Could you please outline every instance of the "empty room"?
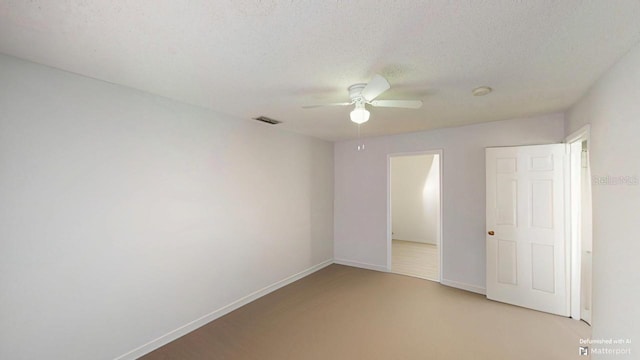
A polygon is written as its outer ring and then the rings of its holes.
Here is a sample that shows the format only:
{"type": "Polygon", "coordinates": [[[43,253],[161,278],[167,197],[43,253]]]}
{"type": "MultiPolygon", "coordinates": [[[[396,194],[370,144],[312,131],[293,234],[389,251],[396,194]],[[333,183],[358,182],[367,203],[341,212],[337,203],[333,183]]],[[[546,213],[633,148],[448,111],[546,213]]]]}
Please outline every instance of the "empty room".
{"type": "Polygon", "coordinates": [[[0,360],[117,359],[460,359],[497,360],[638,359],[640,338],[640,230],[640,150],[640,2],[636,0],[490,1],[281,1],[277,0],[203,1],[0,0],[0,360]]]}

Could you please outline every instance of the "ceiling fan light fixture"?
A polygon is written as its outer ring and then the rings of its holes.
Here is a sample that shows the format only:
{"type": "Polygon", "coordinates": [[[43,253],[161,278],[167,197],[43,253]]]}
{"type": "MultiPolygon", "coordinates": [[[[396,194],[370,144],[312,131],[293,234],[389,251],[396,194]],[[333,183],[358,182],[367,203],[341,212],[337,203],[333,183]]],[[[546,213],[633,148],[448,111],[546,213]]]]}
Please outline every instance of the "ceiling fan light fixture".
{"type": "Polygon", "coordinates": [[[355,123],[360,125],[368,121],[371,113],[367,110],[366,105],[374,107],[417,109],[421,108],[423,104],[422,100],[376,100],[376,98],[390,88],[390,85],[386,79],[379,75],[375,75],[368,84],[360,83],[352,85],[348,88],[350,102],[322,104],[324,105],[311,105],[303,106],[303,108],[313,108],[331,106],[346,106],[355,105],[355,107],[350,113],[350,120],[355,123]]]}
{"type": "Polygon", "coordinates": [[[356,104],[356,105],[355,109],[351,111],[350,116],[351,121],[357,124],[362,124],[368,121],[370,116],[370,112],[365,108],[364,104],[356,104]]]}

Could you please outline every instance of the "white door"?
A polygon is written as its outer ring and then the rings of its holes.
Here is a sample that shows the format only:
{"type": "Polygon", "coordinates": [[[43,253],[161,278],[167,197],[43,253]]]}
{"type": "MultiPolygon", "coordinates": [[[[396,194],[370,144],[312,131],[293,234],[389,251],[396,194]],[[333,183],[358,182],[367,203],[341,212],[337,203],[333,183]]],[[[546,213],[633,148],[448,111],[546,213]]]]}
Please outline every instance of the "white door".
{"type": "Polygon", "coordinates": [[[489,299],[565,316],[569,315],[565,251],[564,172],[565,145],[561,144],[494,148],[486,148],[486,253],[487,259],[486,288],[489,299]]]}

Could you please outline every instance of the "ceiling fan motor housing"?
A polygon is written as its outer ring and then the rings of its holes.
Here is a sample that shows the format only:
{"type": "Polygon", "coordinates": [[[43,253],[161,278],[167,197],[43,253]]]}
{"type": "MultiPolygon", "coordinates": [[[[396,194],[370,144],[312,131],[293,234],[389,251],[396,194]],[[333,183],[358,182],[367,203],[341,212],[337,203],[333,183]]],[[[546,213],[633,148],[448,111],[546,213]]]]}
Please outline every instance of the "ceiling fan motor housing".
{"type": "Polygon", "coordinates": [[[367,100],[362,97],[362,92],[364,88],[365,88],[367,84],[362,83],[360,84],[356,84],[352,85],[348,88],[349,94],[349,96],[352,102],[365,101],[367,100]]]}

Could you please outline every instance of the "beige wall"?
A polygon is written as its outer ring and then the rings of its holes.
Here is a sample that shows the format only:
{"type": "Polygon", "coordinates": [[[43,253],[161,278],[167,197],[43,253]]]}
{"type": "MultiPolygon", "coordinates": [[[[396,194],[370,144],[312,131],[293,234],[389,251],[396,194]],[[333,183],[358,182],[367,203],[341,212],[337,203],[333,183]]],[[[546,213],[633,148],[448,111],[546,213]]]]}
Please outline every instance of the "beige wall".
{"type": "Polygon", "coordinates": [[[233,118],[120,86],[90,79],[0,55],[0,359],[112,359],[265,287],[333,257],[333,144],[284,131],[254,121],[233,118]]]}
{"type": "Polygon", "coordinates": [[[640,46],[639,44],[606,73],[602,77],[579,102],[567,112],[566,123],[567,135],[587,124],[591,124],[590,164],[593,181],[593,311],[592,315],[593,338],[629,338],[633,340],[631,345],[633,353],[627,356],[594,356],[593,358],[637,359],[640,352],[640,326],[637,322],[640,318],[640,261],[640,186],[638,182],[640,175],[640,151],[639,147],[640,125],[640,46]],[[630,184],[603,184],[597,179],[611,179],[607,177],[628,179],[630,184]]]}

